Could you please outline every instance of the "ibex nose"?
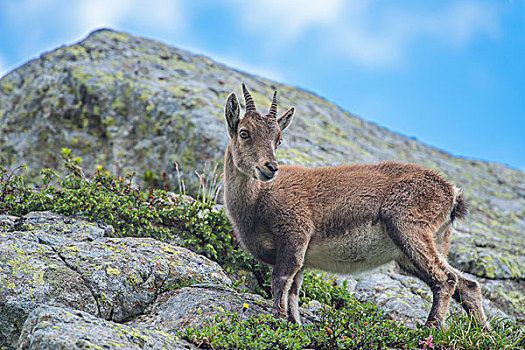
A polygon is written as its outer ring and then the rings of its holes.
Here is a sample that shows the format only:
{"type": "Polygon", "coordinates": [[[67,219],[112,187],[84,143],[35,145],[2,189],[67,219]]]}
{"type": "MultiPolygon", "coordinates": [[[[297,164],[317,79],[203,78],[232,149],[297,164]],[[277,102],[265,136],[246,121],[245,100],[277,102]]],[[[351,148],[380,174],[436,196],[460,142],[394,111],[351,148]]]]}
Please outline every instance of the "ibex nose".
{"type": "Polygon", "coordinates": [[[266,162],[266,166],[271,172],[275,174],[278,170],[278,166],[277,162],[266,162]]]}

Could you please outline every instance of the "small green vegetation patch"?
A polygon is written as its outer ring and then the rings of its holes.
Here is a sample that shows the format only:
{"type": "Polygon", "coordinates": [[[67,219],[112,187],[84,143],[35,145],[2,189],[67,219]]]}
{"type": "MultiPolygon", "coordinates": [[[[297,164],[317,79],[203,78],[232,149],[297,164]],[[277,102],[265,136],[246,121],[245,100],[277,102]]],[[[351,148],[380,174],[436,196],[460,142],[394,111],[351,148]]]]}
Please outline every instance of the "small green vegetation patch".
{"type": "Polygon", "coordinates": [[[367,310],[368,306],[357,303],[355,308],[344,310],[337,310],[330,308],[325,308],[322,313],[320,321],[302,326],[288,323],[282,319],[276,319],[268,315],[247,318],[236,313],[217,316],[215,320],[206,324],[201,328],[188,328],[183,331],[179,335],[203,348],[216,349],[361,349],[406,348],[415,346],[416,332],[395,325],[394,321],[386,319],[382,314],[373,311],[367,310]]]}
{"type": "Polygon", "coordinates": [[[226,313],[216,316],[215,320],[206,323],[199,328],[189,327],[178,333],[178,335],[204,349],[330,349],[439,349],[443,350],[462,349],[523,349],[525,345],[525,333],[524,328],[507,320],[492,320],[493,331],[489,332],[475,326],[469,318],[462,314],[449,316],[448,321],[449,327],[439,330],[420,329],[412,330],[388,318],[373,305],[360,303],[354,300],[348,309],[338,309],[326,307],[322,310],[320,320],[301,326],[289,323],[282,319],[276,319],[268,315],[262,315],[249,317],[236,313],[226,313]]]}

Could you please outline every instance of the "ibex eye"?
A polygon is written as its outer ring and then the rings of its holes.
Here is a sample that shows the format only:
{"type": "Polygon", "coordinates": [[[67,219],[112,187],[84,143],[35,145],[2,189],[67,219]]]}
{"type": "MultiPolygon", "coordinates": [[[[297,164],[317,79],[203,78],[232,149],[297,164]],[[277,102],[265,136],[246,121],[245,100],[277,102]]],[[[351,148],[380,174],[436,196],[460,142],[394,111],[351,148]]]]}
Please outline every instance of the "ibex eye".
{"type": "Polygon", "coordinates": [[[239,134],[242,139],[246,139],[250,137],[250,133],[246,130],[241,130],[239,133],[239,134]]]}

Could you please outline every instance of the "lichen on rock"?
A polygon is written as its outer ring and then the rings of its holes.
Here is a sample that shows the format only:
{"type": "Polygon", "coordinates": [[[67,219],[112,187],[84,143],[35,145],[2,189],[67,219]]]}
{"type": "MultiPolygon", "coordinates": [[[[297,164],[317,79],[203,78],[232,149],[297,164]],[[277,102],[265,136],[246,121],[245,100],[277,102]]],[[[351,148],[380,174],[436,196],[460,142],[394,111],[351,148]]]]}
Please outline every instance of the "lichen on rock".
{"type": "Polygon", "coordinates": [[[39,306],[46,305],[69,308],[82,311],[104,319],[122,322],[142,314],[147,307],[154,303],[160,293],[186,286],[227,287],[232,283],[218,264],[183,248],[174,246],[149,238],[116,238],[106,237],[106,233],[113,231],[110,227],[47,212],[33,212],[23,217],[1,216],[2,228],[0,235],[0,347],[16,343],[21,328],[28,315],[39,306]]]}

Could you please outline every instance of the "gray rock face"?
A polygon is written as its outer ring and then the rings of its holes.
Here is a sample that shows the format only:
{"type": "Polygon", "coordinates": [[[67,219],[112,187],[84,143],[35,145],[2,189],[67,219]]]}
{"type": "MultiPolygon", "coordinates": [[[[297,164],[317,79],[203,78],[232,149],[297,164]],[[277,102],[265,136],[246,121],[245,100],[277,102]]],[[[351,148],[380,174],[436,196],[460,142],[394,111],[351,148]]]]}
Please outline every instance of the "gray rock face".
{"type": "Polygon", "coordinates": [[[401,277],[401,275],[378,273],[365,277],[356,284],[355,295],[358,300],[363,302],[372,301],[382,310],[386,313],[404,322],[409,327],[415,328],[417,324],[424,324],[428,315],[432,301],[431,294],[427,286],[418,280],[410,279],[411,287],[415,287],[415,289],[409,288],[400,281],[392,276],[401,277]]]}
{"type": "Polygon", "coordinates": [[[175,332],[187,327],[195,327],[209,321],[213,321],[216,315],[226,312],[236,312],[247,317],[263,314],[271,314],[272,302],[254,294],[238,293],[232,290],[224,289],[225,290],[202,288],[181,288],[181,289],[165,293],[159,296],[156,303],[148,311],[147,315],[135,319],[133,323],[138,326],[157,329],[167,332],[175,332]]]}
{"type": "Polygon", "coordinates": [[[154,303],[160,293],[190,285],[228,286],[232,283],[217,264],[182,247],[177,247],[148,238],[109,238],[104,236],[111,228],[46,212],[28,214],[21,218],[1,216],[0,221],[6,223],[0,234],[0,347],[15,343],[25,320],[29,313],[42,304],[80,310],[104,319],[121,322],[142,314],[147,307],[154,303]]]}
{"type": "Polygon", "coordinates": [[[102,319],[81,311],[44,306],[34,311],[28,318],[24,325],[17,345],[19,350],[45,349],[61,349],[65,350],[84,349],[153,349],[157,350],[168,349],[194,349],[195,347],[173,335],[156,330],[147,330],[120,324],[102,319]]]}
{"type": "MultiPolygon", "coordinates": [[[[204,257],[182,248],[146,238],[110,238],[111,227],[46,212],[34,212],[22,217],[0,215],[0,348],[36,349],[41,348],[78,349],[87,347],[144,349],[149,348],[186,348],[190,345],[175,338],[173,334],[187,327],[199,326],[226,312],[237,312],[247,317],[271,312],[272,302],[257,295],[236,292],[220,266],[204,257]]],[[[390,271],[364,276],[359,281],[349,280],[348,286],[360,301],[375,303],[388,314],[412,327],[425,321],[431,302],[430,290],[422,282],[390,271]]],[[[323,306],[317,302],[308,304],[301,312],[304,322],[313,322],[323,306]]],[[[486,291],[496,295],[504,294],[514,286],[502,286],[495,281],[488,281],[486,291]]],[[[508,317],[486,302],[484,306],[490,315],[508,317]]],[[[509,304],[513,302],[512,295],[503,300],[509,304]]],[[[456,304],[452,310],[461,312],[456,304]]]]}

